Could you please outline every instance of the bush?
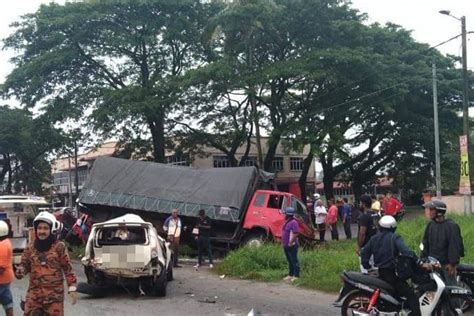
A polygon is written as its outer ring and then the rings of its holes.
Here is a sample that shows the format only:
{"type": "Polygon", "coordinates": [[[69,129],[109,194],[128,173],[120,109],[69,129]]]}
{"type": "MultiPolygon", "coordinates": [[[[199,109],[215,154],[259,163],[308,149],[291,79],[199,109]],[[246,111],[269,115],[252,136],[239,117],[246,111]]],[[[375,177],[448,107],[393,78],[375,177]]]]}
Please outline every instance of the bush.
{"type": "MultiPolygon", "coordinates": [[[[340,274],[345,270],[359,271],[358,259],[355,253],[355,240],[343,241],[330,241],[313,249],[300,251],[299,256],[301,277],[297,282],[300,286],[331,292],[338,291],[341,285],[340,274]]],[[[260,248],[250,247],[243,247],[227,255],[223,261],[217,268],[218,273],[246,279],[254,279],[264,281],[280,281],[287,273],[287,263],[281,245],[269,243],[260,248]]],[[[404,239],[409,247],[419,254],[419,246],[427,223],[426,219],[421,216],[411,220],[402,221],[397,231],[404,239]]],[[[458,216],[449,216],[460,224],[466,250],[466,256],[461,261],[474,263],[474,218],[458,216]]]]}

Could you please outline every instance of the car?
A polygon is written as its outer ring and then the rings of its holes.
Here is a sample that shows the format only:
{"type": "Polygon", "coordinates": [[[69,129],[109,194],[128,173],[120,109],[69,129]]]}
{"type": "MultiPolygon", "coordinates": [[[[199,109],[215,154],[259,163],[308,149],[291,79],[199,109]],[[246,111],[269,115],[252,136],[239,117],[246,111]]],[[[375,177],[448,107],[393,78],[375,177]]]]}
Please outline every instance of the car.
{"type": "Polygon", "coordinates": [[[94,287],[93,291],[82,291],[94,296],[103,296],[107,293],[107,289],[118,285],[128,289],[131,285],[138,289],[140,295],[166,296],[167,283],[173,279],[173,254],[169,247],[169,243],[159,236],[152,224],[143,220],[140,216],[133,214],[124,215],[101,223],[94,224],[86,244],[85,255],[81,261],[84,267],[88,285],[94,287]]]}

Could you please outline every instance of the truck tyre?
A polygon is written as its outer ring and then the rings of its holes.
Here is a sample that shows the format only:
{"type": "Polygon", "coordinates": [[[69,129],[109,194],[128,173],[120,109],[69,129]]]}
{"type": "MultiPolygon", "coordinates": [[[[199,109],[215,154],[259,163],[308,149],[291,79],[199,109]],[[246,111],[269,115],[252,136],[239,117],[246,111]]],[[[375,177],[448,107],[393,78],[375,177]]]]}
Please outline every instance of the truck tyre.
{"type": "Polygon", "coordinates": [[[244,241],[244,245],[251,247],[262,247],[266,239],[266,234],[263,232],[252,232],[247,236],[245,237],[244,241]]]}

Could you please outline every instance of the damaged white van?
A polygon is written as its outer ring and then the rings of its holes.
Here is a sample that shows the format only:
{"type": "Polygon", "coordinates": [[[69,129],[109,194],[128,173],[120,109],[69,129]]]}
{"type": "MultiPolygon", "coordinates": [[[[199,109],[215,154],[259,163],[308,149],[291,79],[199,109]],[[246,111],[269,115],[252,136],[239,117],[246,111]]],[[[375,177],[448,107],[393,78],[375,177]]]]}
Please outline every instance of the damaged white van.
{"type": "Polygon", "coordinates": [[[88,239],[82,263],[85,269],[89,290],[80,291],[96,296],[105,296],[108,288],[120,286],[128,290],[131,286],[138,290],[140,295],[147,295],[166,296],[167,282],[173,279],[172,251],[170,250],[167,242],[157,234],[156,230],[151,223],[145,221],[139,216],[132,214],[127,214],[120,217],[101,223],[94,224],[88,239]]]}

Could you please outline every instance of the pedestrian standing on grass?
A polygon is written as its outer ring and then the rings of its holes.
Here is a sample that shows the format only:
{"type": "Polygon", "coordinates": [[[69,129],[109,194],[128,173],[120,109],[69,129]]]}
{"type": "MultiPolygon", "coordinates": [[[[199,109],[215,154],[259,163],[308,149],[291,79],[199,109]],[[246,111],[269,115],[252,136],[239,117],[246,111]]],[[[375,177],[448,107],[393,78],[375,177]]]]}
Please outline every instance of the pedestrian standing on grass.
{"type": "Polygon", "coordinates": [[[298,279],[300,275],[300,269],[298,259],[298,236],[300,231],[298,222],[294,219],[295,211],[292,207],[288,207],[284,209],[285,219],[285,223],[282,230],[282,245],[284,249],[284,252],[288,262],[289,270],[288,276],[285,277],[284,280],[294,281],[298,279]]]}
{"type": "Polygon", "coordinates": [[[319,230],[320,241],[325,241],[326,221],[327,213],[326,209],[321,200],[317,200],[316,206],[314,210],[315,216],[315,222],[318,232],[319,230]]]}
{"type": "Polygon", "coordinates": [[[464,246],[459,225],[451,219],[446,219],[445,216],[447,208],[446,204],[440,200],[434,199],[424,204],[423,207],[430,209],[430,214],[431,220],[426,227],[423,237],[423,249],[421,255],[423,257],[434,257],[441,263],[444,277],[447,285],[456,285],[456,267],[464,253],[464,246]]]}
{"type": "Polygon", "coordinates": [[[346,239],[351,239],[352,237],[351,225],[352,219],[352,206],[348,203],[348,199],[346,197],[342,199],[344,200],[343,201],[342,220],[345,234],[346,235],[346,239]]]}
{"type": "Polygon", "coordinates": [[[209,261],[209,267],[213,269],[213,261],[211,241],[210,241],[212,225],[211,219],[205,215],[205,210],[201,209],[199,212],[199,216],[198,223],[193,231],[194,234],[196,235],[195,238],[197,240],[198,248],[198,264],[194,266],[197,269],[202,265],[203,261],[203,255],[207,250],[209,261]]]}
{"type": "Polygon", "coordinates": [[[14,275],[12,263],[13,261],[13,251],[12,244],[9,238],[10,234],[10,230],[8,224],[4,221],[0,221],[0,301],[4,309],[7,316],[13,316],[13,298],[10,286],[14,279],[14,275]]]}
{"type": "Polygon", "coordinates": [[[173,208],[171,215],[165,221],[163,226],[163,230],[167,233],[167,240],[171,245],[171,249],[173,252],[173,266],[177,268],[182,267],[178,263],[179,252],[180,236],[183,229],[182,222],[178,215],[178,210],[173,208]]]}
{"type": "MultiPolygon", "coordinates": [[[[372,200],[369,195],[362,195],[360,198],[360,209],[361,213],[358,219],[358,226],[359,226],[357,242],[357,247],[356,252],[360,262],[360,254],[361,250],[377,232],[376,223],[374,219],[377,219],[377,214],[371,210],[372,200]]],[[[368,269],[361,264],[360,263],[360,268],[362,273],[368,273],[368,269]]],[[[373,267],[373,255],[369,260],[369,265],[373,267]]]]}
{"type": "Polygon", "coordinates": [[[334,201],[334,199],[330,199],[328,202],[329,210],[328,208],[328,213],[326,219],[326,223],[330,229],[331,233],[332,240],[338,240],[339,238],[337,225],[338,219],[338,209],[334,201]]]}

